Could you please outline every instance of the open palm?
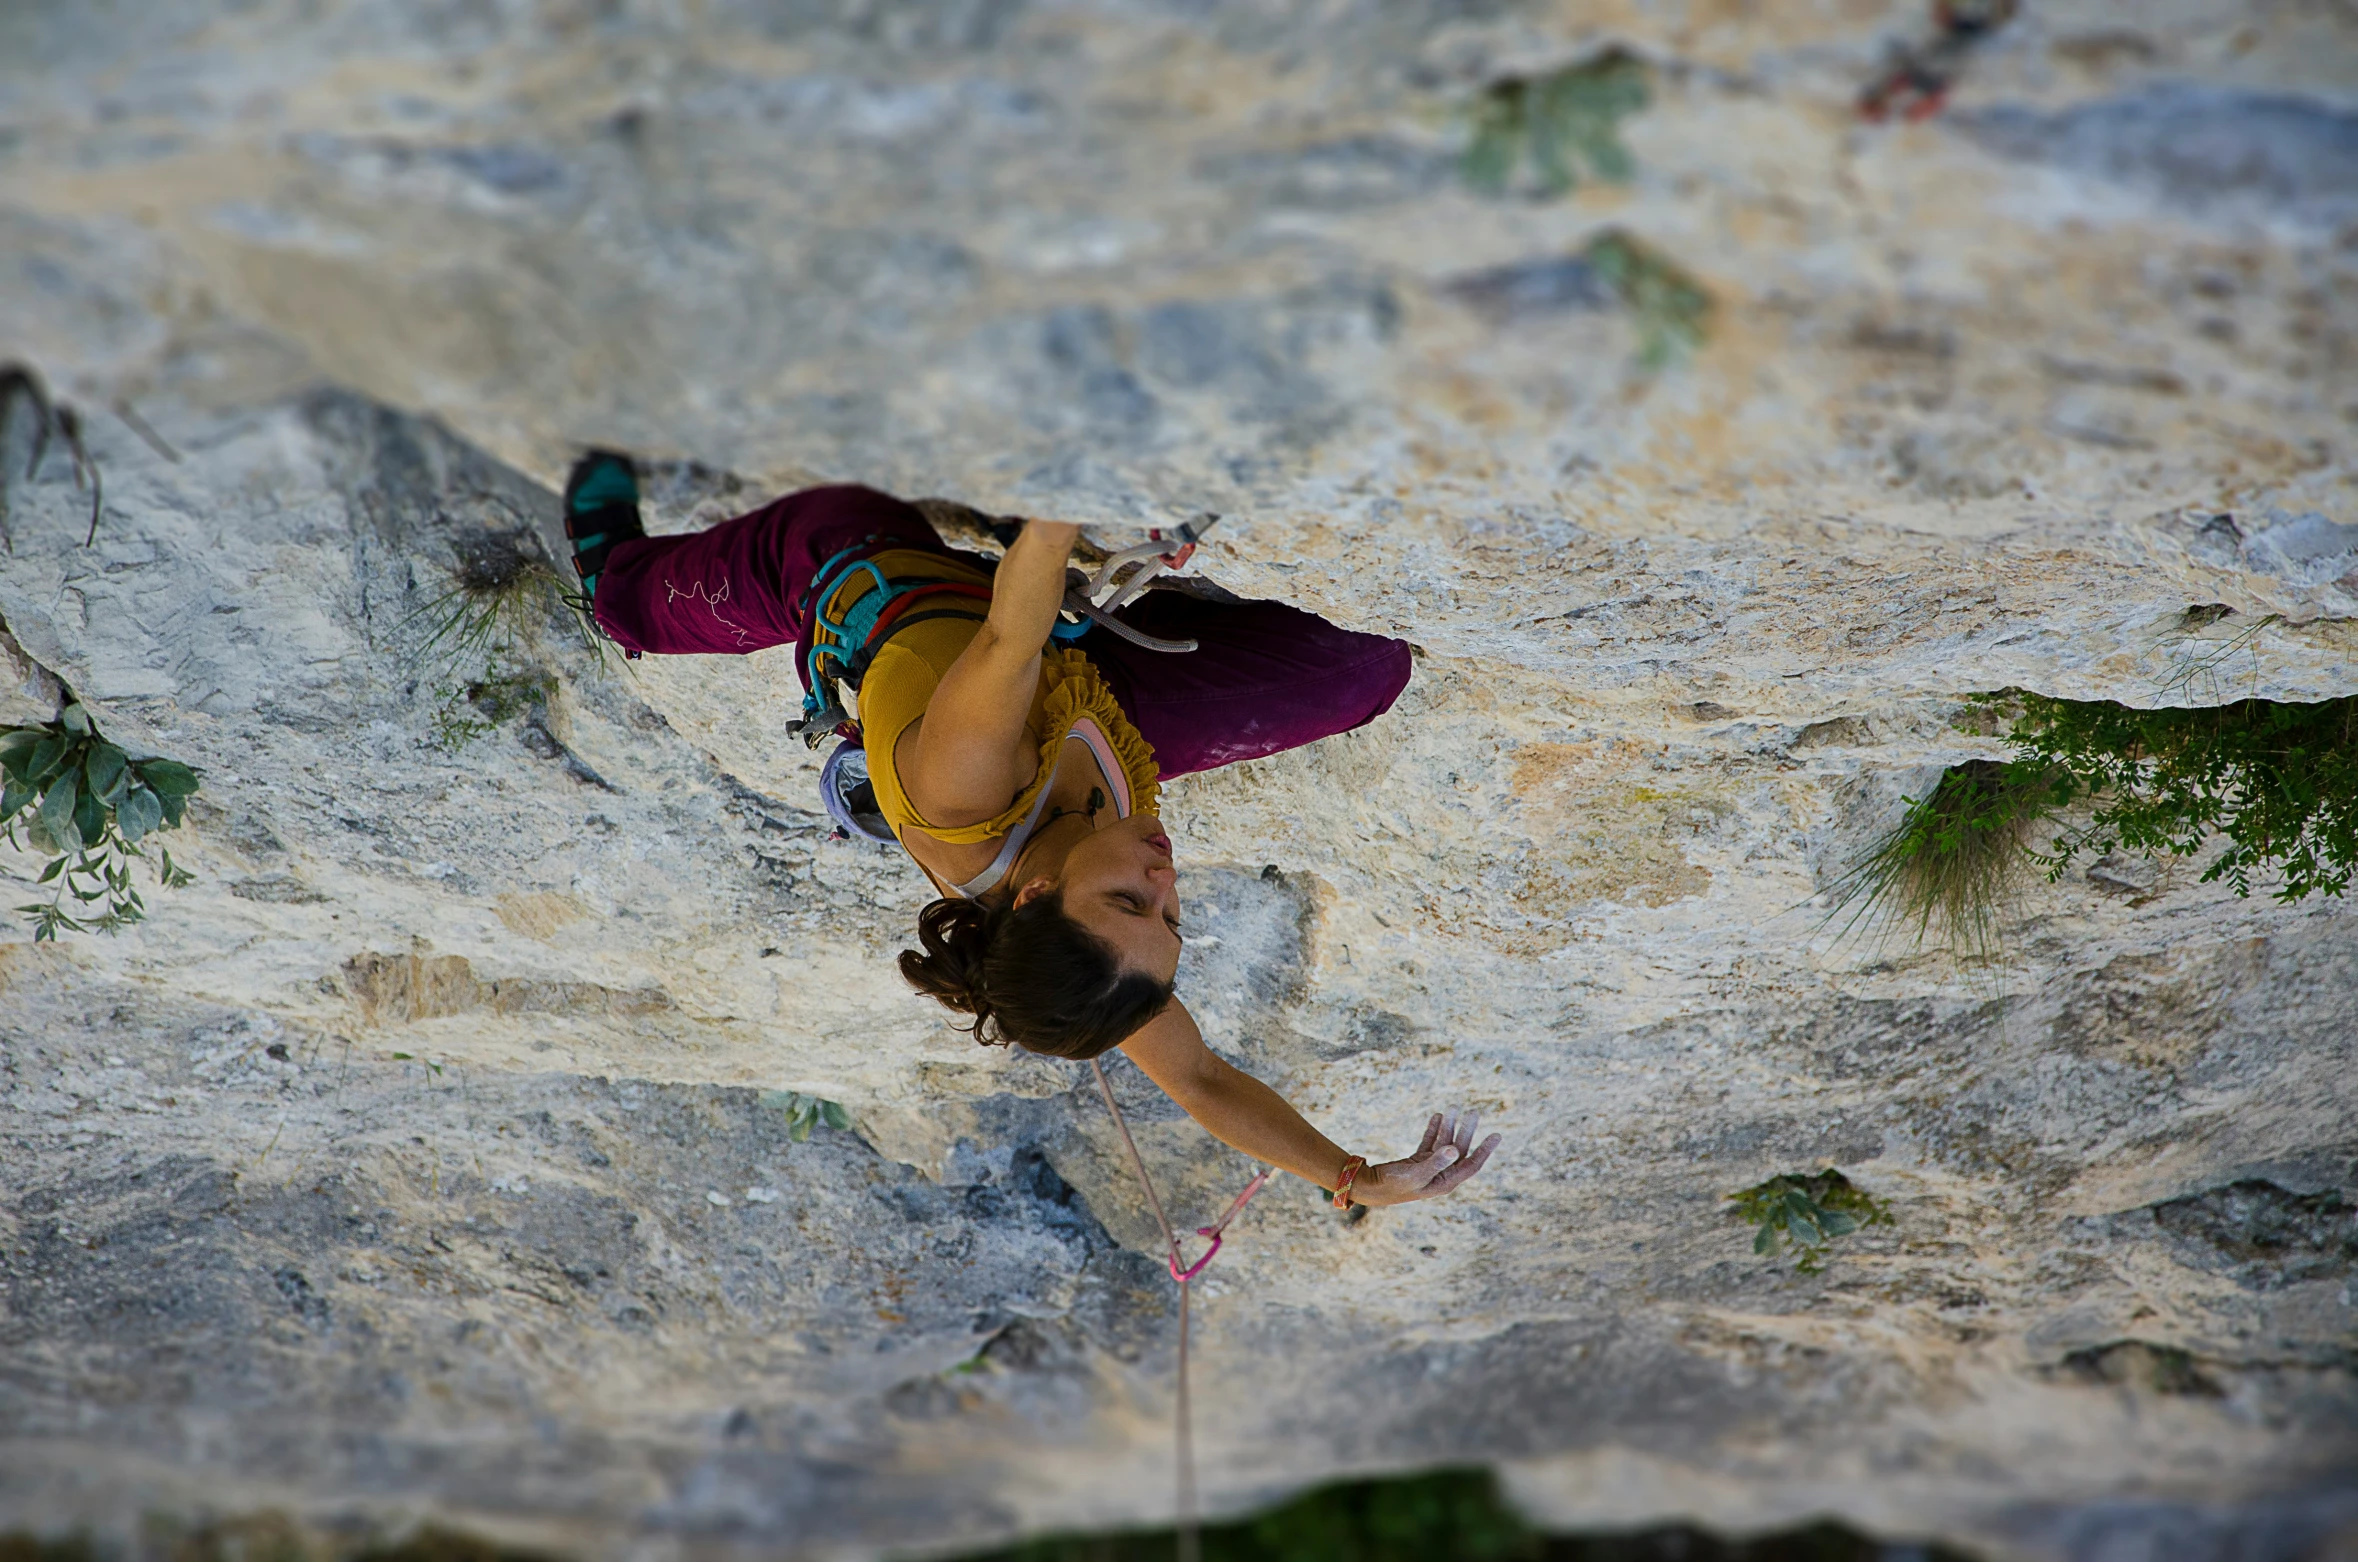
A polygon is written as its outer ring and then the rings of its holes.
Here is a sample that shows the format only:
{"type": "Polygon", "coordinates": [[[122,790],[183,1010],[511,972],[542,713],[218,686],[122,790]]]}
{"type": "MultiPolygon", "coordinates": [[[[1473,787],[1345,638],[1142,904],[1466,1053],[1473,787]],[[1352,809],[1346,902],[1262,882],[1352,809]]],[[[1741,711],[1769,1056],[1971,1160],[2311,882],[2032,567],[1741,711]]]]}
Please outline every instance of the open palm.
{"type": "Polygon", "coordinates": [[[1400,1160],[1368,1167],[1351,1190],[1354,1202],[1373,1206],[1409,1203],[1450,1193],[1480,1171],[1502,1139],[1495,1133],[1477,1145],[1473,1142],[1479,1116],[1470,1112],[1461,1117],[1452,1112],[1432,1114],[1416,1154],[1400,1160]]]}

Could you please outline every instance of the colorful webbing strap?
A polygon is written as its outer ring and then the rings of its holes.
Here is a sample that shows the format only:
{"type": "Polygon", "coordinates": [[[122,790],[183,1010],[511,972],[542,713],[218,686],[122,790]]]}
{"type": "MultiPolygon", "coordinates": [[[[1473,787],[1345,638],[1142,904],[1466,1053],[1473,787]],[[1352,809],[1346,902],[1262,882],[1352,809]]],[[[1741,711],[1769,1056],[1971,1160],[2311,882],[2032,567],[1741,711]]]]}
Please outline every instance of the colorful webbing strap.
{"type": "Polygon", "coordinates": [[[877,539],[871,538],[839,551],[823,563],[798,604],[798,610],[817,599],[808,641],[801,650],[806,691],[803,721],[796,726],[813,743],[821,730],[838,728],[849,719],[831,685],[847,675],[855,681],[886,637],[923,617],[906,612],[918,600],[952,595],[989,601],[990,587],[971,582],[927,579],[896,585],[862,549],[877,539]],[[829,616],[832,604],[854,577],[864,571],[875,583],[838,616],[829,616]],[[832,673],[823,665],[822,657],[834,662],[832,673]]]}

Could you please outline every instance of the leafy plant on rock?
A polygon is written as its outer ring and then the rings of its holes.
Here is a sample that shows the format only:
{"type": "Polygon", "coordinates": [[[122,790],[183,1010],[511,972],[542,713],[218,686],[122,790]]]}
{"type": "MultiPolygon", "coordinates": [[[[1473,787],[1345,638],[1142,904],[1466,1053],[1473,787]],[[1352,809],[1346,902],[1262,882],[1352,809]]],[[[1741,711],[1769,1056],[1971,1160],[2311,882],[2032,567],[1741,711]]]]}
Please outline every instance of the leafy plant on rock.
{"type": "Polygon", "coordinates": [[[2192,858],[2219,837],[2227,844],[2201,877],[2248,897],[2256,874],[2280,875],[2273,897],[2283,902],[2345,893],[2358,866],[2358,695],[2308,704],[2248,700],[2208,707],[2141,709],[2109,701],[2075,701],[2012,691],[1973,697],[1976,709],[2011,715],[2009,761],[1973,760],[1953,767],[1836,880],[1827,921],[1847,913],[1844,934],[1864,922],[1890,929],[1913,923],[1918,946],[1938,919],[1959,953],[1987,959],[1997,953],[1997,915],[2029,865],[2057,881],[2083,853],[2100,857],[2118,850],[2192,858]],[[2050,825],[2056,831],[2042,848],[2035,832],[2050,825]],[[2085,805],[2085,817],[2072,823],[2070,810],[2085,805]]]}
{"type": "Polygon", "coordinates": [[[1620,230],[1609,230],[1589,242],[1581,256],[1630,314],[1638,331],[1640,365],[1655,372],[1696,350],[1704,340],[1713,306],[1712,297],[1699,281],[1659,251],[1620,230]]]}
{"type": "Polygon", "coordinates": [[[460,684],[436,685],[437,705],[428,717],[432,743],[447,752],[454,752],[512,719],[544,706],[557,690],[555,677],[537,669],[504,670],[489,666],[480,678],[460,684]]]}
{"type": "Polygon", "coordinates": [[[2273,898],[2290,903],[2312,894],[2341,895],[2358,867],[2358,695],[2304,704],[2248,699],[2220,706],[2142,710],[2108,701],[2069,701],[2032,694],[1984,697],[1983,703],[2018,702],[2019,713],[2008,736],[2022,767],[2040,767],[2053,776],[2056,809],[2084,796],[2095,805],[2086,823],[2064,830],[2035,860],[2056,880],[2080,852],[2107,853],[2119,848],[2192,857],[2215,834],[2227,847],[2202,875],[2203,882],[2227,881],[2239,897],[2249,896],[2253,874],[2270,871],[2282,876],[2273,898]]]}
{"type": "Polygon", "coordinates": [[[1608,182],[1626,182],[1634,172],[1634,161],[1618,137],[1618,122],[1646,106],[1650,96],[1647,66],[1632,54],[1616,49],[1542,76],[1507,76],[1483,88],[1470,109],[1471,137],[1460,164],[1465,178],[1475,187],[1495,193],[1504,193],[1528,159],[1542,195],[1557,196],[1577,186],[1582,163],[1591,177],[1608,182]]]}
{"type": "Polygon", "coordinates": [[[796,1144],[807,1141],[813,1129],[821,1124],[840,1131],[850,1129],[850,1118],[844,1108],[836,1102],[793,1091],[769,1091],[760,1096],[760,1104],[766,1108],[781,1111],[786,1117],[789,1139],[796,1144]]]}
{"type": "MultiPolygon", "coordinates": [[[[145,904],[131,880],[130,859],[147,857],[139,844],[153,834],[180,826],[187,799],[200,789],[197,771],[169,758],[135,759],[99,733],[86,708],[77,701],[67,704],[54,721],[0,730],[0,834],[14,847],[52,854],[36,882],[57,885],[50,901],[17,907],[32,923],[35,941],[54,941],[61,931],[113,933],[145,917],[145,904]]],[[[191,879],[159,843],[152,867],[162,887],[181,888],[191,879]]]]}
{"type": "Polygon", "coordinates": [[[1796,1255],[1796,1272],[1809,1275],[1823,1271],[1831,1242],[1869,1226],[1893,1224],[1887,1205],[1855,1187],[1838,1171],[1830,1169],[1812,1175],[1782,1174],[1728,1197],[1738,1218],[1758,1228],[1752,1251],[1770,1257],[1788,1246],[1796,1255]]]}
{"type": "MultiPolygon", "coordinates": [[[[1271,1509],[1204,1527],[1199,1552],[1206,1562],[1421,1562],[1441,1556],[1456,1562],[1531,1562],[1574,1553],[1553,1548],[1499,1491],[1495,1475],[1487,1469],[1444,1469],[1318,1488],[1271,1509]]],[[[1170,1562],[1179,1552],[1173,1530],[1033,1538],[985,1553],[971,1553],[952,1562],[1170,1562]]],[[[1617,1537],[1610,1551],[1600,1546],[1598,1554],[1639,1558],[1663,1549],[1617,1537]]],[[[1697,1550],[1691,1562],[1724,1562],[1713,1551],[1697,1550]]]]}

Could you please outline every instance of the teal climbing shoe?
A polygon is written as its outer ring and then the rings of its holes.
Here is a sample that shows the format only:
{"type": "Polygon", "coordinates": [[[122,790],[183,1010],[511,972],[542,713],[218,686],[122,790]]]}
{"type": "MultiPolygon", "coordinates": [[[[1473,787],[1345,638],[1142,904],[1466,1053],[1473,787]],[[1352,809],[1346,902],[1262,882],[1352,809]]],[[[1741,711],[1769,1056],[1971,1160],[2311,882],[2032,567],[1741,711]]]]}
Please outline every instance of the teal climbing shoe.
{"type": "Polygon", "coordinates": [[[614,546],[624,541],[646,536],[638,508],[639,492],[633,464],[628,456],[606,450],[592,450],[575,462],[564,492],[564,523],[573,551],[574,565],[582,581],[584,594],[594,599],[597,581],[614,546]]]}

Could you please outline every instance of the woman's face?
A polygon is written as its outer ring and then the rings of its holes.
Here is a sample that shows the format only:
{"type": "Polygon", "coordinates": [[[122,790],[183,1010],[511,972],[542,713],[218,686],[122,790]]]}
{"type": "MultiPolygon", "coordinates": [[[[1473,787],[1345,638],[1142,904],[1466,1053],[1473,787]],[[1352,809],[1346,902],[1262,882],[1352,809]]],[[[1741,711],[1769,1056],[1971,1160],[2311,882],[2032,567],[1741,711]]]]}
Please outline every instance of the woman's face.
{"type": "Polygon", "coordinates": [[[1180,906],[1169,840],[1156,816],[1140,812],[1126,819],[1111,819],[1074,843],[1067,855],[1058,881],[1065,913],[1113,946],[1124,969],[1168,982],[1175,977],[1180,955],[1180,906]]]}

